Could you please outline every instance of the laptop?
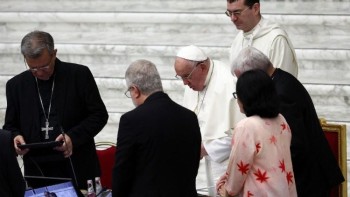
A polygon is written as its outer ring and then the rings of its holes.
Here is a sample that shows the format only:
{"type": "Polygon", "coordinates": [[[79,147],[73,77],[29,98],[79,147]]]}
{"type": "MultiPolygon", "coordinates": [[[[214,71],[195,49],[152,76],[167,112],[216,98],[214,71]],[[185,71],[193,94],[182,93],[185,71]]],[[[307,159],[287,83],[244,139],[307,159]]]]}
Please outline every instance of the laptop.
{"type": "Polygon", "coordinates": [[[24,197],[79,197],[80,192],[78,192],[71,180],[72,179],[60,178],[43,177],[29,176],[25,176],[25,179],[35,179],[50,180],[54,179],[58,183],[38,188],[31,188],[27,190],[26,191],[24,197]]]}

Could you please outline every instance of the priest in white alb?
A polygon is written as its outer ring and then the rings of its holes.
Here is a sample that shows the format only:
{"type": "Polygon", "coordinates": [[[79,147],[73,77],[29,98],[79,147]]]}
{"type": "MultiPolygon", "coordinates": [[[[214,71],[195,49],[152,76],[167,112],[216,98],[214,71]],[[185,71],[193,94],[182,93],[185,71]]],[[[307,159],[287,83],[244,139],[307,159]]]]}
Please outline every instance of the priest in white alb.
{"type": "Polygon", "coordinates": [[[232,43],[230,51],[230,65],[235,60],[239,52],[244,48],[248,46],[251,46],[263,52],[270,60],[274,66],[288,72],[297,78],[298,74],[298,64],[294,48],[290,39],[286,32],[282,27],[282,26],[262,17],[260,10],[260,0],[227,0],[227,11],[225,12],[239,31],[232,43]]]}

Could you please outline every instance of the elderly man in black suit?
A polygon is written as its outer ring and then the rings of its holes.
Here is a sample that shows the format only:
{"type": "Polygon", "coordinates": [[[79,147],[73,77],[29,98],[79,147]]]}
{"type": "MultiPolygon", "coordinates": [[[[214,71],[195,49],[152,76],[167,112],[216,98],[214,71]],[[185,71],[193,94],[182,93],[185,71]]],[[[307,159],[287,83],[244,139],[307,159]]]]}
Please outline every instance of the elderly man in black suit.
{"type": "Polygon", "coordinates": [[[298,196],[301,197],[315,196],[320,197],[329,197],[331,188],[338,185],[344,181],[344,178],[337,162],[331,151],[331,149],[324,134],[311,98],[309,94],[302,84],[292,75],[278,68],[275,68],[267,57],[260,51],[252,47],[247,47],[240,52],[237,57],[232,66],[232,73],[238,77],[245,71],[253,69],[260,69],[266,72],[272,79],[275,85],[280,101],[280,112],[286,119],[292,131],[291,150],[292,161],[298,196]]]}
{"type": "Polygon", "coordinates": [[[113,173],[113,185],[112,189],[113,197],[188,197],[193,197],[197,195],[195,184],[195,180],[199,166],[201,142],[201,135],[197,119],[195,113],[179,105],[170,99],[168,95],[163,92],[161,80],[155,65],[151,62],[146,60],[137,60],[130,65],[127,70],[125,75],[127,87],[126,95],[131,98],[136,108],[124,114],[120,119],[117,143],[117,148],[113,173]]]}
{"type": "Polygon", "coordinates": [[[0,142],[1,146],[0,153],[0,197],[23,197],[25,190],[25,183],[18,163],[16,158],[16,154],[13,145],[12,140],[11,133],[5,130],[0,130],[0,142]]]}

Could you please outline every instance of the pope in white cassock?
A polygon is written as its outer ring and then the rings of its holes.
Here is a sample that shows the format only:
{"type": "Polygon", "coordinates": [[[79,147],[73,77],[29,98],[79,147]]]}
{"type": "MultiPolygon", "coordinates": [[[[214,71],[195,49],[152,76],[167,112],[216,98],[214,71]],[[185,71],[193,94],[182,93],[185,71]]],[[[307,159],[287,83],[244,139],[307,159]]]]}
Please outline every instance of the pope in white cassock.
{"type": "MultiPolygon", "coordinates": [[[[179,50],[177,54],[174,67],[176,72],[176,77],[182,80],[185,86],[183,105],[197,114],[202,137],[201,161],[196,183],[198,193],[215,196],[215,183],[226,170],[228,163],[228,159],[230,154],[231,134],[235,122],[234,115],[234,108],[238,108],[237,104],[234,100],[232,94],[235,90],[235,83],[236,79],[231,75],[229,66],[222,62],[210,59],[200,48],[190,45],[179,50]]],[[[241,114],[240,118],[235,121],[239,121],[242,116],[241,114]]]]}

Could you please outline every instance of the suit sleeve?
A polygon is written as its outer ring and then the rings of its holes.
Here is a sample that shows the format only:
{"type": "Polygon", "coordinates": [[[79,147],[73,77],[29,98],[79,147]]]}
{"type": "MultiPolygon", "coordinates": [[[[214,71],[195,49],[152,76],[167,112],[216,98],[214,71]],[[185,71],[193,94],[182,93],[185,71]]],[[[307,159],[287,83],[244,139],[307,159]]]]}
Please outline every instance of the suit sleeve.
{"type": "Polygon", "coordinates": [[[17,104],[16,106],[17,97],[13,94],[15,94],[13,84],[10,80],[6,84],[6,93],[7,105],[5,118],[5,122],[3,128],[4,129],[11,132],[13,137],[21,134],[19,130],[19,117],[18,112],[19,110],[17,104]]]}
{"type": "Polygon", "coordinates": [[[305,94],[300,91],[300,86],[296,84],[289,84],[286,79],[285,82],[280,81],[276,85],[276,90],[280,99],[280,112],[285,118],[291,129],[292,134],[291,149],[291,154],[295,171],[301,170],[296,168],[299,166],[303,166],[303,162],[308,159],[306,157],[310,152],[310,144],[306,142],[308,142],[307,133],[305,133],[306,129],[304,123],[305,116],[304,115],[305,110],[303,104],[299,102],[297,97],[301,97],[300,95],[305,94]]]}
{"type": "Polygon", "coordinates": [[[115,165],[113,171],[113,179],[112,183],[113,183],[112,189],[113,193],[113,197],[126,196],[130,190],[130,187],[135,176],[135,160],[134,162],[135,156],[135,147],[134,145],[136,140],[134,135],[134,131],[132,125],[125,116],[122,116],[120,120],[118,135],[117,142],[117,149],[115,157],[115,165]]]}
{"type": "Polygon", "coordinates": [[[1,144],[3,149],[1,155],[0,154],[1,159],[1,163],[2,161],[5,167],[6,165],[5,169],[1,169],[5,177],[3,177],[6,181],[6,183],[3,183],[8,185],[9,192],[11,192],[12,196],[17,197],[24,196],[25,189],[25,185],[22,173],[21,172],[16,156],[14,148],[12,144],[12,139],[10,133],[7,134],[3,133],[8,131],[6,131],[0,130],[1,133],[2,131],[1,139],[1,144]]]}
{"type": "Polygon", "coordinates": [[[77,87],[78,91],[81,91],[81,98],[85,106],[86,113],[86,117],[77,125],[68,131],[68,135],[72,138],[73,143],[76,145],[80,145],[90,140],[98,134],[103,128],[107,122],[108,118],[108,114],[105,106],[100,95],[99,91],[93,76],[91,72],[87,67],[83,67],[82,71],[81,69],[82,74],[77,75],[77,82],[78,86],[77,87]]]}

